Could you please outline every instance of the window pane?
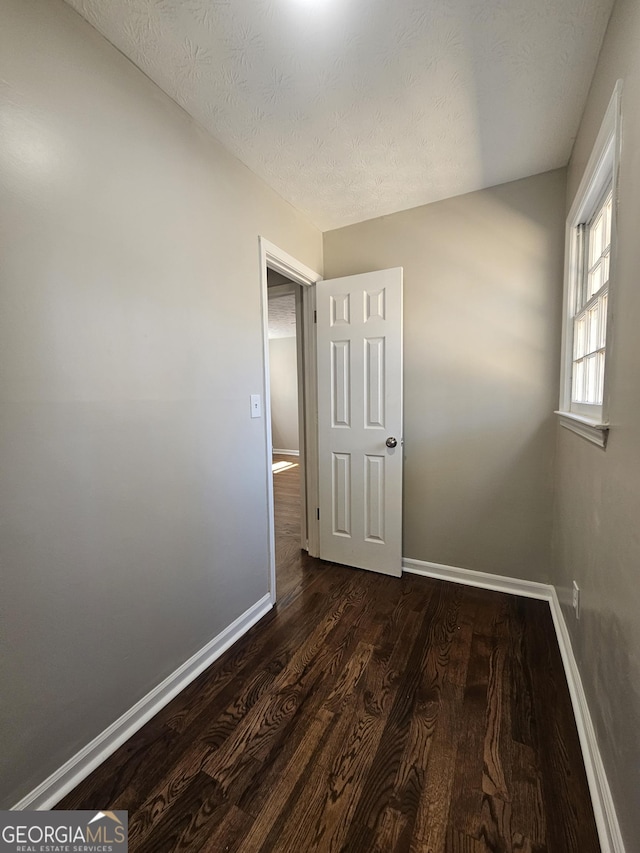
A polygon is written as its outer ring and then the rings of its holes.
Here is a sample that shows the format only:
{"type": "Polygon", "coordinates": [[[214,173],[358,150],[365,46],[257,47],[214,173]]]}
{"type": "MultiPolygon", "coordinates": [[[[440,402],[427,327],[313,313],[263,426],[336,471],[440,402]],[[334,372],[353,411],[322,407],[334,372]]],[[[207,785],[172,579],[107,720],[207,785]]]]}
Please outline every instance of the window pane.
{"type": "Polygon", "coordinates": [[[600,300],[587,312],[587,353],[591,353],[598,349],[600,342],[600,300]]]}
{"type": "Polygon", "coordinates": [[[589,299],[599,290],[603,283],[603,267],[600,261],[588,275],[587,300],[589,299]]]}
{"type": "Polygon", "coordinates": [[[608,296],[608,291],[606,291],[599,300],[601,305],[600,318],[600,339],[599,346],[603,348],[606,344],[606,335],[608,296]]]}
{"type": "Polygon", "coordinates": [[[582,268],[589,263],[586,256],[586,248],[588,245],[588,232],[586,223],[582,223],[575,229],[575,241],[576,255],[578,259],[578,272],[576,280],[574,314],[578,313],[586,302],[586,294],[587,276],[586,271],[582,268]]]}
{"type": "Polygon", "coordinates": [[[583,357],[586,351],[586,319],[584,314],[574,322],[574,358],[578,359],[583,357]]]}
{"type": "Polygon", "coordinates": [[[572,396],[572,400],[575,402],[582,402],[584,399],[584,360],[574,362],[573,367],[572,396]]]}
{"type": "Polygon", "coordinates": [[[612,193],[610,193],[606,201],[606,206],[605,210],[606,222],[604,236],[604,244],[605,248],[609,246],[611,242],[612,211],[612,193]]]}
{"type": "Polygon", "coordinates": [[[604,227],[603,216],[602,213],[595,218],[590,229],[589,252],[589,268],[594,265],[601,255],[604,247],[603,241],[604,235],[604,227]]]}
{"type": "Polygon", "coordinates": [[[609,279],[609,265],[610,257],[607,253],[602,259],[601,265],[602,271],[602,285],[607,284],[609,279]]]}
{"type": "Polygon", "coordinates": [[[609,276],[609,262],[611,234],[612,197],[611,192],[604,201],[599,209],[594,215],[590,224],[586,226],[587,234],[587,268],[585,278],[587,287],[583,286],[584,294],[584,301],[588,300],[607,283],[609,276]]]}
{"type": "Polygon", "coordinates": [[[586,365],[585,398],[585,402],[590,403],[598,403],[598,356],[589,356],[586,360],[586,365]]]}

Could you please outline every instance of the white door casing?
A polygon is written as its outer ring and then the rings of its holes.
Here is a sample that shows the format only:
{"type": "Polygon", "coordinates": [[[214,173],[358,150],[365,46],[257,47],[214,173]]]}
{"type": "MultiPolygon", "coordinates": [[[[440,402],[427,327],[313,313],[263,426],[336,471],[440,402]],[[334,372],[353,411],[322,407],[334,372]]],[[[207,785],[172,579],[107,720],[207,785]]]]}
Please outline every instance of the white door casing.
{"type": "Polygon", "coordinates": [[[402,267],[320,282],[316,284],[318,381],[318,414],[320,557],[326,560],[396,576],[401,576],[402,551],[402,267]],[[396,447],[387,446],[386,439],[396,439],[396,447]]]}
{"type": "Polygon", "coordinates": [[[302,313],[300,326],[303,338],[304,364],[300,375],[304,384],[304,428],[300,436],[301,464],[305,465],[301,475],[305,480],[306,487],[301,495],[301,525],[306,531],[309,556],[319,557],[319,536],[316,509],[318,504],[317,466],[317,386],[315,327],[314,319],[315,305],[315,282],[320,281],[321,276],[263,237],[259,237],[259,250],[263,351],[263,371],[265,463],[268,521],[269,586],[272,604],[276,602],[275,521],[274,512],[273,478],[271,470],[272,452],[268,329],[268,300],[267,267],[281,273],[294,282],[303,286],[302,313]]]}

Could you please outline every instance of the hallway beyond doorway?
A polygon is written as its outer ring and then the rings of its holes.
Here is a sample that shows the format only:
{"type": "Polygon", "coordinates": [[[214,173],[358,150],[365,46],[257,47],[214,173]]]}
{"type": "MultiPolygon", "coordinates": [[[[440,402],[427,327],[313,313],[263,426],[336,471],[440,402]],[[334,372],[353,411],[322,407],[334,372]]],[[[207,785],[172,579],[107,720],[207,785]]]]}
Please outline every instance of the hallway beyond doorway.
{"type": "Polygon", "coordinates": [[[279,602],[288,595],[301,579],[303,559],[308,559],[307,553],[300,548],[301,528],[300,472],[299,457],[274,453],[272,466],[274,491],[274,501],[277,601],[279,602]]]}

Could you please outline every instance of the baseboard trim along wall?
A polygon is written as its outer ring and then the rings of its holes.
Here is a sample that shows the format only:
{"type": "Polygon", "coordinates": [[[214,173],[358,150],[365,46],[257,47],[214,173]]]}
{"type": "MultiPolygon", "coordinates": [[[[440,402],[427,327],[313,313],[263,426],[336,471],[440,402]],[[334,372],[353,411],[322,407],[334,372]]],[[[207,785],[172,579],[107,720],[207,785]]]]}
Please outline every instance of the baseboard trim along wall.
{"type": "Polygon", "coordinates": [[[276,454],[294,456],[299,456],[300,454],[299,450],[283,449],[279,449],[273,448],[271,453],[276,454]]]}
{"type": "Polygon", "coordinates": [[[563,661],[578,730],[598,828],[602,853],[626,853],[608,781],[597,742],[596,735],[567,626],[555,588],[551,586],[550,608],[563,661]]]}
{"type": "Polygon", "coordinates": [[[594,811],[602,853],[625,853],[623,842],[613,800],[600,753],[592,720],[568,630],[555,588],[551,585],[496,575],[434,563],[405,558],[403,562],[403,572],[419,575],[516,595],[544,600],[549,604],[569,689],[594,811]]]}
{"type": "Polygon", "coordinates": [[[104,761],[240,638],[272,608],[271,595],[266,594],[159,684],[101,733],[13,807],[13,810],[35,809],[40,810],[49,810],[104,761]]]}
{"type": "Polygon", "coordinates": [[[546,584],[534,582],[439,564],[404,558],[402,562],[403,572],[412,573],[471,586],[533,598],[549,600],[552,587],[546,584]]]}

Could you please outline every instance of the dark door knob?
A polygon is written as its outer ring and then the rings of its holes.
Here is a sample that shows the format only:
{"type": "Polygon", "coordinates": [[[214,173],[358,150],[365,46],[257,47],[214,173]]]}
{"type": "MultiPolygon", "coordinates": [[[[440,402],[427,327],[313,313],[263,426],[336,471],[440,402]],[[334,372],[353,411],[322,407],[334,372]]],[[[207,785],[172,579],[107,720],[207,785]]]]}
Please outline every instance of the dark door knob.
{"type": "Polygon", "coordinates": [[[395,448],[397,445],[397,441],[395,437],[388,437],[385,442],[387,447],[391,448],[395,448]]]}

